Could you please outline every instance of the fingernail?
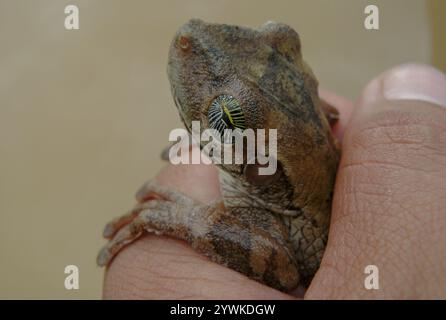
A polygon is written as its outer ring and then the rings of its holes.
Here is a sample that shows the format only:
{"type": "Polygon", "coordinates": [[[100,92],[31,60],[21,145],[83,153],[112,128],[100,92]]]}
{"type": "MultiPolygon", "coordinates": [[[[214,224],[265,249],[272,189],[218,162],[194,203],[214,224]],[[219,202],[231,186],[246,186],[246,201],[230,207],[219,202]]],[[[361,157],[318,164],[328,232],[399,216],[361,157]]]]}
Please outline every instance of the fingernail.
{"type": "Polygon", "coordinates": [[[446,75],[442,72],[428,65],[412,64],[407,64],[396,67],[384,73],[371,82],[365,89],[361,98],[362,103],[370,104],[378,100],[418,100],[435,104],[446,108],[446,75]]]}

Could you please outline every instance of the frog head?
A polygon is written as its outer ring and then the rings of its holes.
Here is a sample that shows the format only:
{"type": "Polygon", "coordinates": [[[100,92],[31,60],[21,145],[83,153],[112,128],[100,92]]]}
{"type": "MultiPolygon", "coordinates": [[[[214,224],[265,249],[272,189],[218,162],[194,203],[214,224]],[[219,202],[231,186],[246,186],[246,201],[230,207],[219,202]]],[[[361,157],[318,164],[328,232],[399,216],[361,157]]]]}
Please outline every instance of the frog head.
{"type": "MultiPolygon", "coordinates": [[[[243,185],[258,185],[270,187],[278,183],[277,177],[285,177],[279,179],[281,184],[299,186],[301,193],[307,179],[312,181],[333,171],[333,167],[337,162],[335,148],[328,123],[320,108],[317,90],[318,83],[311,70],[302,59],[300,39],[296,31],[284,24],[269,22],[257,29],[221,24],[207,23],[193,18],[178,30],[170,46],[168,62],[168,72],[172,93],[181,118],[190,133],[193,121],[199,121],[203,130],[211,128],[221,131],[225,129],[277,129],[277,156],[278,168],[277,173],[268,178],[260,177],[256,165],[241,164],[219,165],[225,172],[241,181],[243,185]],[[327,153],[331,158],[327,160],[327,153]]],[[[266,134],[266,144],[270,143],[266,134]]]]}

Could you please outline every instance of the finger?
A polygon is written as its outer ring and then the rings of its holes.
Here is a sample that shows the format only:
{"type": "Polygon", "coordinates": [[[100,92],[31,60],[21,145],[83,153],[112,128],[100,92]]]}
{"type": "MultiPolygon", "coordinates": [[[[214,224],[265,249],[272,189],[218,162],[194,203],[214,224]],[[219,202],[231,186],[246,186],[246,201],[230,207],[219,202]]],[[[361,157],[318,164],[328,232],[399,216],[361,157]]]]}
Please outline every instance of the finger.
{"type": "Polygon", "coordinates": [[[182,193],[187,195],[193,199],[203,203],[210,203],[221,197],[220,190],[220,186],[218,178],[218,169],[212,165],[203,165],[170,165],[166,167],[157,175],[156,180],[166,186],[174,189],[182,193]]]}
{"type": "Polygon", "coordinates": [[[444,248],[446,241],[446,156],[446,110],[440,106],[446,106],[446,76],[430,67],[415,65],[405,65],[387,72],[371,82],[365,90],[344,136],[343,152],[336,184],[329,240],[321,266],[307,293],[308,298],[446,298],[446,252],[444,248]],[[367,290],[364,283],[366,279],[365,267],[369,265],[376,265],[379,271],[378,290],[367,290]]]}
{"type": "Polygon", "coordinates": [[[351,114],[353,110],[353,102],[328,90],[320,88],[319,90],[319,94],[322,99],[333,106],[338,110],[339,114],[339,120],[333,128],[333,134],[337,137],[339,141],[342,141],[345,129],[349,120],[350,120],[351,114]]]}
{"type": "MultiPolygon", "coordinates": [[[[254,281],[237,272],[212,262],[205,257],[196,252],[185,243],[171,238],[148,235],[123,249],[115,258],[106,273],[104,285],[103,297],[107,299],[291,299],[292,297],[254,281]]],[[[169,165],[158,175],[157,180],[161,183],[205,203],[212,201],[220,196],[217,170],[214,166],[202,165],[169,165]]]]}

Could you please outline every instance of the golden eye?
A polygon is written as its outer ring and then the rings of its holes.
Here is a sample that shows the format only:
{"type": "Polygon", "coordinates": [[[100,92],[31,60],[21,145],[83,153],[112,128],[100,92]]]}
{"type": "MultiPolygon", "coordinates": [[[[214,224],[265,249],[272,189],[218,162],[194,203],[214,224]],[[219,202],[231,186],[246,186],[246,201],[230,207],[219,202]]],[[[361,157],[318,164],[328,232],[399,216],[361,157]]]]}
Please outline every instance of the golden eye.
{"type": "Polygon", "coordinates": [[[213,100],[209,109],[208,114],[208,119],[210,128],[215,129],[219,132],[221,137],[222,141],[224,140],[224,129],[231,129],[233,130],[237,128],[243,131],[246,127],[244,114],[242,110],[238,101],[233,97],[229,95],[220,95],[213,100]]]}

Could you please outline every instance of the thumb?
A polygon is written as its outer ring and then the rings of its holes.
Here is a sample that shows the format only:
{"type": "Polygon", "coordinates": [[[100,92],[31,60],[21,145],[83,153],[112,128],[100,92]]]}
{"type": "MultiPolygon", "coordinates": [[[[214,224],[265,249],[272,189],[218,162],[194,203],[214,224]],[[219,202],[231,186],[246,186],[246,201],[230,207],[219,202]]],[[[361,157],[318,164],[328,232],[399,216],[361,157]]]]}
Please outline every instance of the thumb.
{"type": "Polygon", "coordinates": [[[446,75],[430,67],[418,65],[404,65],[388,71],[371,82],[364,91],[345,133],[342,156],[335,189],[330,233],[326,251],[319,270],[307,292],[306,298],[446,298],[446,222],[446,107],[446,75]],[[378,289],[366,290],[365,282],[367,275],[364,269],[369,265],[376,265],[378,272],[375,279],[378,289]]]}

